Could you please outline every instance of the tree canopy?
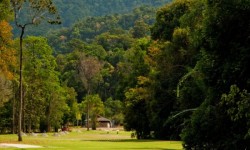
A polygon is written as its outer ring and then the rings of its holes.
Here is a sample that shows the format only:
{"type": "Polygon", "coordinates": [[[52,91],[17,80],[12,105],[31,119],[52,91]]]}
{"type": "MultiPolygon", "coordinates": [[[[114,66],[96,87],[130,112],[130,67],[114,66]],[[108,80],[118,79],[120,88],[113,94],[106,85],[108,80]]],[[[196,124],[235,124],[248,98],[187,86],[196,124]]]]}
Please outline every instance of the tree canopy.
{"type": "MultiPolygon", "coordinates": [[[[134,132],[138,139],[151,138],[173,140],[182,140],[184,149],[250,149],[249,129],[250,83],[248,67],[250,62],[249,29],[250,4],[249,0],[175,0],[159,8],[143,6],[131,10],[127,7],[137,5],[139,1],[106,1],[105,6],[114,5],[114,11],[124,6],[121,14],[111,14],[97,1],[87,1],[91,8],[100,8],[100,10],[94,9],[94,15],[81,18],[71,26],[51,31],[44,37],[32,36],[24,36],[24,87],[22,91],[24,95],[23,123],[27,125],[22,127],[22,131],[31,132],[40,128],[40,132],[56,130],[62,125],[81,125],[88,128],[91,124],[93,129],[97,128],[96,117],[102,115],[110,119],[114,125],[123,125],[125,129],[134,132]]],[[[9,21],[13,15],[3,4],[10,4],[4,0],[0,4],[4,13],[0,13],[0,92],[0,117],[5,118],[0,121],[0,132],[10,132],[10,120],[13,120],[12,132],[16,132],[17,103],[19,82],[16,73],[17,54],[18,54],[16,43],[12,39],[12,33],[9,21]]],[[[67,4],[64,8],[72,7],[81,2],[55,1],[60,6],[67,4]]],[[[160,6],[163,1],[142,1],[153,6],[160,6]]]]}

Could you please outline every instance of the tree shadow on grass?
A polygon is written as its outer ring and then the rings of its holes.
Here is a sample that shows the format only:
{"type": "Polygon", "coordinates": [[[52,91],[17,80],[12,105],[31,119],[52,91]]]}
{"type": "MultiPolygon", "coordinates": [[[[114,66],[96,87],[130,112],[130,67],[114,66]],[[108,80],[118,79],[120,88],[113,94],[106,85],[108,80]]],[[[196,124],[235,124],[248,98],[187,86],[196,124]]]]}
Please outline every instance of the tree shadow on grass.
{"type": "MultiPolygon", "coordinates": [[[[157,140],[146,140],[130,139],[94,139],[92,140],[81,140],[83,141],[102,142],[123,142],[127,143],[125,142],[130,143],[141,143],[145,142],[143,143],[152,142],[160,142],[158,141],[167,142],[171,142],[169,143],[173,142],[173,144],[178,141],[173,141],[157,140]]],[[[179,149],[163,148],[162,148],[154,148],[154,150],[181,150],[179,149]]],[[[140,148],[132,148],[132,149],[136,150],[135,149],[141,150],[139,149],[148,150],[146,149],[152,150],[152,148],[147,148],[144,147],[140,148]]],[[[121,149],[126,149],[131,150],[131,148],[125,148],[124,147],[121,149]]]]}
{"type": "Polygon", "coordinates": [[[90,140],[82,140],[85,141],[91,141],[106,142],[133,142],[137,143],[146,142],[152,142],[161,141],[159,140],[145,140],[131,139],[92,139],[90,140]]]}
{"type": "MultiPolygon", "coordinates": [[[[132,148],[133,150],[137,149],[138,150],[148,150],[146,149],[151,150],[181,150],[179,149],[175,149],[161,148],[132,148]]],[[[131,148],[122,148],[123,150],[126,149],[131,150],[131,148]]]]}

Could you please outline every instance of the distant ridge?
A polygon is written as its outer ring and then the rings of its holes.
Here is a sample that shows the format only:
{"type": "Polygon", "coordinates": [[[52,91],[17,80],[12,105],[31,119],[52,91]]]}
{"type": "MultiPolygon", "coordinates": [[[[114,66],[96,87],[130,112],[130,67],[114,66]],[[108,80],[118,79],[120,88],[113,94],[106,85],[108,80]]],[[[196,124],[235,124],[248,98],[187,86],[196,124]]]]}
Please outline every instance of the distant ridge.
{"type": "Polygon", "coordinates": [[[172,0],[69,0],[54,0],[55,5],[57,6],[58,10],[59,11],[63,21],[63,26],[69,26],[79,19],[82,19],[89,16],[101,16],[118,13],[127,13],[133,10],[134,8],[139,7],[143,5],[147,5],[155,7],[157,7],[162,6],[172,0]]]}

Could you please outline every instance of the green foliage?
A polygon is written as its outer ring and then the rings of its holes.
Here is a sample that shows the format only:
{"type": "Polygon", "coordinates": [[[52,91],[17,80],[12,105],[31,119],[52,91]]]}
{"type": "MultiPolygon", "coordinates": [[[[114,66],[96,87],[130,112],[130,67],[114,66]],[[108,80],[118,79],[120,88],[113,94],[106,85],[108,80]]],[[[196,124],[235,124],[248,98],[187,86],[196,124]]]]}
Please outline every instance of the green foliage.
{"type": "Polygon", "coordinates": [[[50,94],[49,97],[46,102],[45,117],[46,118],[42,118],[42,120],[45,119],[45,122],[47,129],[46,131],[50,132],[51,131],[51,127],[54,127],[55,131],[60,128],[63,123],[63,116],[65,112],[69,109],[67,105],[66,106],[65,91],[59,84],[59,80],[58,79],[54,79],[54,84],[51,80],[50,82],[52,82],[52,86],[51,84],[47,85],[46,90],[51,93],[47,93],[45,94],[50,94]]]}
{"type": "Polygon", "coordinates": [[[46,106],[45,107],[47,97],[44,93],[46,92],[42,90],[41,89],[46,89],[46,80],[48,83],[49,72],[55,69],[55,61],[52,55],[52,50],[47,44],[47,42],[45,38],[33,37],[29,37],[24,41],[25,45],[25,54],[24,54],[26,58],[24,62],[24,77],[25,83],[27,87],[25,88],[27,92],[25,103],[26,104],[24,107],[26,111],[25,112],[25,116],[27,116],[27,121],[29,125],[29,132],[31,132],[31,126],[39,127],[40,118],[43,117],[46,106]],[[41,88],[39,91],[38,88],[41,88]]]}
{"type": "MultiPolygon", "coordinates": [[[[94,130],[96,117],[103,113],[117,123],[123,123],[126,130],[134,131],[139,139],[144,138],[183,139],[185,149],[249,149],[249,142],[249,92],[250,84],[248,67],[250,58],[249,49],[249,19],[250,14],[248,1],[222,0],[176,0],[158,10],[155,22],[151,28],[151,39],[148,35],[148,28],[155,21],[154,17],[155,9],[144,6],[133,10],[133,13],[109,15],[100,17],[89,17],[81,19],[71,27],[51,32],[47,37],[50,44],[55,49],[56,61],[52,54],[51,49],[44,38],[27,38],[31,41],[25,45],[29,49],[25,64],[25,75],[32,74],[32,76],[25,78],[26,106],[31,111],[35,110],[32,106],[41,105],[34,114],[42,112],[38,109],[44,109],[46,113],[41,115],[43,120],[39,121],[39,116],[26,117],[28,122],[34,118],[34,126],[39,123],[50,124],[55,127],[62,123],[72,122],[83,119],[82,115],[88,114],[93,122],[92,123],[94,130]]],[[[103,7],[94,1],[88,1],[95,7],[103,7]]],[[[78,2],[65,2],[71,7],[78,2]]],[[[106,5],[117,4],[111,0],[106,5]]],[[[123,3],[129,4],[130,0],[123,3]]],[[[27,114],[33,114],[27,111],[27,114]]]]}
{"type": "Polygon", "coordinates": [[[226,110],[226,112],[233,122],[237,123],[239,122],[246,125],[246,127],[241,127],[242,131],[244,129],[243,133],[240,135],[242,136],[241,138],[245,140],[248,139],[249,139],[249,127],[250,123],[249,120],[250,114],[249,110],[250,106],[250,94],[245,90],[240,91],[240,90],[236,85],[232,85],[228,94],[223,94],[221,98],[221,102],[220,102],[223,107],[226,107],[225,112],[226,110]]]}
{"type": "Polygon", "coordinates": [[[8,100],[12,97],[13,91],[12,86],[12,82],[6,78],[3,74],[0,74],[0,93],[1,91],[0,100],[0,107],[4,105],[5,102],[10,101],[8,100]]]}
{"type": "Polygon", "coordinates": [[[92,119],[90,120],[91,122],[92,130],[96,130],[97,124],[97,119],[98,115],[100,115],[104,113],[104,105],[99,95],[97,94],[93,95],[89,95],[85,96],[83,101],[82,102],[82,106],[84,109],[84,113],[87,114],[88,117],[85,119],[92,119]],[[88,118],[89,117],[91,118],[88,118]]]}
{"type": "MultiPolygon", "coordinates": [[[[136,9],[132,12],[127,14],[100,16],[102,17],[90,17],[80,20],[72,25],[72,27],[66,28],[61,29],[49,32],[46,36],[48,37],[49,43],[55,47],[56,53],[65,53],[72,52],[72,48],[67,45],[73,42],[71,41],[77,42],[82,45],[79,40],[83,41],[87,43],[93,43],[101,45],[107,51],[113,51],[118,48],[126,50],[130,48],[132,43],[132,34],[139,32],[138,28],[139,29],[144,31],[140,31],[140,37],[145,35],[149,35],[149,31],[148,26],[153,24],[155,16],[155,8],[149,7],[144,6],[136,9]],[[135,29],[133,29],[135,25],[135,29]],[[78,39],[78,41],[75,40],[78,39]]],[[[75,47],[76,43],[72,46],[75,47]]]]}
{"type": "Polygon", "coordinates": [[[152,37],[154,40],[158,39],[163,40],[170,40],[172,37],[172,33],[175,28],[180,26],[180,17],[182,17],[188,10],[190,1],[188,0],[177,0],[173,2],[158,10],[157,15],[157,19],[156,17],[157,23],[152,27],[151,32],[152,37]],[[165,26],[166,25],[168,26],[165,26]]]}
{"type": "Polygon", "coordinates": [[[111,119],[113,122],[114,120],[114,125],[119,125],[123,124],[124,117],[123,112],[124,108],[123,103],[119,100],[113,100],[112,98],[108,98],[104,103],[105,107],[105,117],[107,117],[111,119]]]}
{"type": "Polygon", "coordinates": [[[133,28],[132,33],[134,38],[142,38],[146,36],[146,34],[147,36],[149,32],[149,28],[148,24],[147,24],[142,20],[137,20],[135,23],[135,24],[133,28]]]}
{"type": "Polygon", "coordinates": [[[187,149],[197,148],[200,149],[212,149],[216,148],[221,149],[243,149],[249,146],[249,123],[246,117],[248,116],[249,94],[245,91],[241,92],[237,86],[233,85],[229,93],[222,95],[220,103],[218,105],[214,106],[209,103],[211,103],[207,98],[203,103],[198,110],[194,112],[190,119],[185,122],[186,125],[182,132],[181,136],[184,142],[184,147],[187,149]]]}
{"type": "MultiPolygon", "coordinates": [[[[182,109],[190,109],[199,106],[202,101],[198,99],[203,96],[200,94],[200,82],[196,82],[196,77],[199,74],[196,70],[193,62],[196,62],[195,56],[199,53],[192,48],[192,34],[187,26],[182,28],[181,20],[182,16],[190,10],[190,1],[175,1],[158,11],[157,20],[151,31],[152,31],[152,38],[158,40],[150,45],[146,58],[146,60],[150,67],[150,72],[149,77],[151,81],[150,89],[154,92],[152,92],[154,98],[149,101],[151,122],[151,127],[154,132],[155,130],[155,136],[158,138],[178,139],[182,127],[180,127],[181,122],[183,122],[183,118],[179,118],[174,120],[168,121],[172,114],[181,110],[182,109]],[[192,91],[187,89],[193,89],[192,93],[188,93],[192,91]],[[191,84],[196,86],[194,87],[189,85],[191,84]],[[195,95],[199,95],[200,97],[195,97],[195,95]],[[189,96],[187,100],[186,94],[189,96]],[[192,98],[192,104],[190,102],[192,98]]],[[[186,115],[182,115],[184,118],[186,115]]]]}
{"type": "Polygon", "coordinates": [[[215,124],[217,123],[218,125],[217,119],[215,107],[214,107],[210,105],[206,102],[204,102],[194,114],[193,114],[191,119],[187,121],[188,123],[184,129],[181,135],[182,138],[184,142],[184,148],[189,149],[195,148],[198,149],[212,149],[214,144],[215,145],[216,145],[219,139],[218,140],[218,135],[224,133],[222,132],[226,132],[225,130],[221,131],[218,131],[215,124]]]}
{"type": "Polygon", "coordinates": [[[106,33],[101,34],[96,37],[97,44],[101,45],[106,51],[114,51],[115,49],[119,49],[128,50],[131,46],[132,42],[132,38],[128,34],[121,30],[122,33],[114,34],[108,32],[106,33]]]}
{"type": "Polygon", "coordinates": [[[67,109],[64,111],[63,120],[63,124],[67,124],[71,122],[71,123],[76,121],[81,120],[81,116],[79,117],[80,112],[77,101],[77,94],[74,88],[70,87],[68,87],[65,85],[63,85],[63,87],[65,91],[65,100],[67,105],[67,109]]]}
{"type": "Polygon", "coordinates": [[[0,20],[8,20],[12,18],[12,16],[10,4],[10,0],[1,0],[0,3],[0,20]]]}
{"type": "Polygon", "coordinates": [[[3,108],[3,106],[0,106],[0,118],[1,116],[0,125],[0,132],[1,134],[5,134],[10,133],[12,120],[11,116],[12,112],[11,113],[12,109],[12,104],[9,100],[9,102],[6,102],[3,108]]]}
{"type": "Polygon", "coordinates": [[[135,131],[136,133],[137,138],[140,139],[151,138],[150,135],[150,130],[151,132],[149,125],[150,121],[147,112],[147,105],[146,100],[147,100],[145,96],[147,95],[147,91],[145,89],[141,88],[135,88],[131,89],[125,93],[126,98],[125,105],[125,113],[124,124],[124,128],[129,131],[135,131]]]}
{"type": "MultiPolygon", "coordinates": [[[[128,15],[125,20],[119,21],[126,27],[133,25],[131,21],[139,17],[144,16],[137,8],[140,7],[144,7],[146,17],[151,16],[146,19],[152,23],[154,19],[154,13],[151,12],[151,15],[146,15],[150,12],[149,7],[154,8],[154,9],[167,3],[172,0],[143,0],[145,1],[138,0],[134,1],[128,0],[125,1],[121,0],[111,0],[107,2],[103,0],[86,0],[70,1],[70,2],[63,0],[54,0],[53,3],[56,7],[58,12],[61,19],[60,20],[62,24],[52,27],[46,23],[42,23],[42,25],[37,28],[28,28],[28,33],[34,35],[44,35],[48,30],[53,31],[56,29],[66,27],[70,27],[74,24],[80,20],[87,19],[90,23],[93,17],[106,16],[112,14],[123,14],[131,12],[134,8],[138,10],[135,12],[138,16],[135,18],[128,15]]],[[[86,27],[85,29],[81,28],[76,28],[72,31],[74,31],[74,36],[78,34],[79,29],[87,32],[92,33],[96,31],[86,27]]],[[[98,27],[99,25],[103,25],[101,21],[98,24],[94,23],[91,27],[98,27]]],[[[112,21],[110,22],[103,22],[112,25],[112,21]]],[[[51,23],[59,23],[58,21],[50,22],[51,23]]],[[[17,30],[15,30],[15,35],[17,34],[17,30]]],[[[25,19],[28,17],[26,16],[23,18],[25,19]]],[[[87,34],[80,34],[84,36],[87,34]]]]}
{"type": "Polygon", "coordinates": [[[206,72],[210,78],[211,84],[216,83],[217,88],[224,92],[233,84],[237,84],[241,89],[248,85],[248,74],[245,70],[247,69],[243,66],[247,66],[249,62],[248,60],[249,56],[249,48],[247,44],[249,42],[249,38],[247,38],[249,34],[248,27],[249,29],[249,22],[247,18],[246,18],[249,14],[249,10],[247,6],[247,2],[223,1],[224,3],[220,2],[216,3],[208,3],[207,6],[206,14],[210,14],[204,19],[204,27],[203,32],[204,46],[208,52],[208,53],[212,55],[214,60],[214,68],[220,68],[212,72],[213,68],[206,71],[206,72]],[[217,79],[218,74],[219,75],[223,76],[219,79],[217,79]],[[242,29],[247,30],[243,33],[242,29]],[[228,42],[230,44],[224,44],[228,42]],[[235,6],[233,8],[230,6],[235,6]]]}
{"type": "Polygon", "coordinates": [[[169,2],[169,0],[156,0],[158,1],[152,0],[143,0],[145,1],[137,0],[125,0],[127,1],[119,0],[109,0],[108,2],[104,0],[83,0],[79,1],[69,2],[65,0],[55,0],[55,3],[58,8],[63,19],[63,25],[65,26],[69,26],[76,21],[80,19],[84,18],[88,16],[103,16],[111,14],[120,13],[124,13],[132,11],[135,8],[144,5],[149,5],[157,7],[169,2]]]}
{"type": "Polygon", "coordinates": [[[77,94],[77,101],[80,102],[81,102],[82,98],[86,92],[86,91],[82,85],[82,82],[78,76],[78,70],[77,66],[80,58],[79,58],[81,53],[77,50],[67,55],[61,55],[63,54],[57,55],[56,61],[58,65],[57,68],[57,70],[61,73],[60,76],[60,81],[66,85],[66,86],[74,88],[77,94]]]}
{"type": "MultiPolygon", "coordinates": [[[[223,1],[211,1],[207,0],[204,4],[204,9],[199,16],[194,20],[198,19],[198,23],[194,33],[193,40],[200,38],[200,40],[194,41],[195,46],[201,50],[200,57],[201,57],[197,64],[199,64],[198,70],[202,73],[204,84],[209,92],[205,92],[206,99],[204,103],[215,110],[212,115],[214,119],[210,121],[211,117],[204,115],[207,112],[204,105],[199,107],[200,109],[196,114],[192,115],[190,122],[187,122],[185,129],[182,133],[185,146],[189,149],[198,147],[202,148],[217,149],[244,149],[249,147],[248,128],[247,114],[248,102],[249,97],[247,91],[249,88],[249,74],[246,70],[245,66],[249,65],[249,47],[247,43],[249,42],[249,20],[245,17],[249,15],[250,10],[248,6],[249,2],[245,1],[223,1]],[[230,94],[223,94],[227,93],[231,86],[230,94]],[[191,121],[197,118],[198,122],[191,121]],[[204,119],[198,118],[202,116],[204,117],[204,119]],[[242,33],[243,28],[246,32],[242,33]],[[201,30],[200,34],[197,33],[201,30]],[[240,89],[246,89],[241,91],[240,89]]],[[[194,14],[196,11],[192,11],[194,14]]]]}
{"type": "Polygon", "coordinates": [[[38,128],[41,120],[43,120],[47,128],[42,130],[50,131],[51,126],[59,128],[62,123],[63,112],[66,110],[66,97],[64,89],[61,86],[58,77],[59,73],[55,71],[56,67],[56,62],[54,56],[52,55],[52,51],[51,47],[47,43],[47,39],[40,37],[28,37],[24,40],[25,46],[24,48],[25,52],[24,71],[25,89],[26,93],[25,98],[24,112],[25,120],[28,126],[28,131],[31,132],[33,126],[35,130],[38,128]]]}
{"type": "Polygon", "coordinates": [[[125,54],[125,62],[119,64],[119,67],[122,67],[123,64],[127,66],[121,70],[123,81],[126,86],[124,89],[125,93],[125,99],[124,126],[126,130],[130,130],[135,131],[138,139],[151,138],[150,131],[150,125],[149,127],[150,122],[149,120],[148,105],[147,101],[151,98],[150,93],[151,92],[147,87],[148,83],[148,79],[144,77],[148,74],[149,70],[149,66],[145,63],[144,58],[146,55],[146,51],[149,46],[151,41],[148,38],[138,39],[131,49],[127,50],[125,54]]]}

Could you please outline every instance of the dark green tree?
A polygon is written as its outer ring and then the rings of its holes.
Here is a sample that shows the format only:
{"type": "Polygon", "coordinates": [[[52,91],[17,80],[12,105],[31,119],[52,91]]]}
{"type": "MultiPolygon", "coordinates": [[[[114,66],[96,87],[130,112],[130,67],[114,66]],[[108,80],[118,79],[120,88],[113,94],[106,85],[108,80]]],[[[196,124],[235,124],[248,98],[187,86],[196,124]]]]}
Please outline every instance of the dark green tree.
{"type": "Polygon", "coordinates": [[[188,10],[188,6],[190,2],[191,1],[185,0],[176,0],[162,8],[157,11],[156,23],[155,23],[151,29],[151,33],[152,39],[157,40],[157,39],[162,40],[171,40],[171,37],[173,32],[175,28],[180,26],[180,17],[184,15],[188,10]]]}
{"type": "Polygon", "coordinates": [[[217,1],[211,0],[207,0],[203,11],[204,17],[202,21],[201,35],[197,36],[201,39],[198,45],[201,48],[203,52],[200,62],[202,62],[199,71],[204,74],[204,80],[207,86],[208,92],[202,105],[197,112],[193,115],[183,131],[182,135],[184,142],[184,146],[188,149],[196,148],[205,149],[249,149],[249,138],[246,133],[248,132],[247,125],[247,118],[235,117],[238,115],[240,116],[248,113],[244,107],[249,105],[248,96],[247,92],[244,90],[249,90],[249,73],[246,68],[249,64],[249,19],[246,18],[250,14],[249,1],[245,1],[221,0],[217,1]],[[243,108],[241,103],[245,103],[243,108]],[[239,111],[234,111],[234,108],[239,111]],[[230,93],[225,95],[224,93],[230,93]]]}
{"type": "Polygon", "coordinates": [[[124,116],[125,114],[124,121],[124,128],[129,131],[135,131],[137,139],[144,139],[151,138],[150,135],[150,125],[149,127],[150,122],[147,109],[148,109],[147,103],[148,95],[147,90],[144,89],[140,87],[136,87],[138,88],[132,88],[128,91],[125,94],[126,98],[125,103],[125,111],[124,116]]]}
{"type": "Polygon", "coordinates": [[[132,34],[134,38],[142,38],[148,35],[149,33],[149,28],[148,24],[147,24],[142,20],[137,20],[135,23],[134,27],[132,31],[132,34]]]}

